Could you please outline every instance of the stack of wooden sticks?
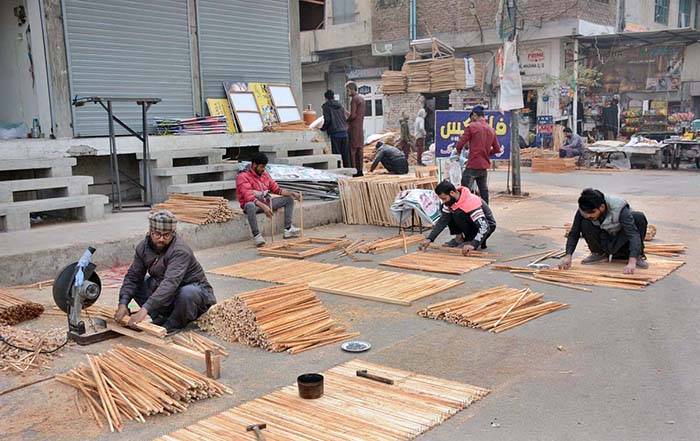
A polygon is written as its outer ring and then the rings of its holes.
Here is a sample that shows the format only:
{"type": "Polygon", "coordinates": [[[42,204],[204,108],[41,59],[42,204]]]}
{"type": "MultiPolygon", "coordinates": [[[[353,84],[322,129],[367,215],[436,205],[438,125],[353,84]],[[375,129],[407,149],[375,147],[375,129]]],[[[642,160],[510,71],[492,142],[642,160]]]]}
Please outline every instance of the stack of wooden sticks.
{"type": "MultiPolygon", "coordinates": [[[[116,312],[116,308],[112,307],[97,305],[93,305],[83,311],[88,317],[96,317],[107,321],[114,320],[114,316],[116,312]]],[[[161,338],[165,337],[167,332],[165,328],[146,321],[143,321],[133,326],[137,329],[154,336],[161,338]]],[[[124,325],[128,324],[129,316],[123,318],[120,324],[124,325]]]]}
{"type": "Polygon", "coordinates": [[[406,246],[416,244],[422,242],[424,239],[423,235],[417,234],[414,235],[398,236],[390,238],[383,238],[361,244],[357,249],[357,252],[368,254],[380,254],[391,250],[403,248],[405,243],[406,246]]]}
{"type": "Polygon", "coordinates": [[[407,78],[405,73],[400,71],[392,71],[388,70],[383,73],[381,78],[382,90],[383,94],[388,95],[392,94],[405,93],[407,86],[407,78]]]}
{"type": "Polygon", "coordinates": [[[66,337],[65,328],[55,328],[45,332],[33,331],[21,329],[11,326],[0,326],[0,335],[12,344],[23,348],[32,349],[32,351],[24,351],[0,342],[0,370],[22,373],[34,368],[46,368],[53,355],[45,353],[56,349],[65,342],[66,337]]]}
{"type": "Polygon", "coordinates": [[[87,355],[88,367],[82,364],[65,375],[57,375],[56,379],[81,391],[98,425],[103,428],[102,418],[106,420],[111,431],[121,431],[125,420],[134,420],[144,422],[146,416],[158,414],[168,415],[185,411],[191,402],[232,392],[229,388],[185,366],[158,352],[154,352],[141,348],[131,348],[119,345],[115,349],[99,355],[87,355]]]}
{"type": "Polygon", "coordinates": [[[302,121],[294,121],[290,122],[280,123],[263,127],[263,131],[268,132],[274,132],[297,131],[303,131],[310,130],[308,126],[302,121]]]}
{"type": "Polygon", "coordinates": [[[0,325],[12,325],[35,318],[41,315],[44,311],[43,305],[18,297],[0,289],[0,325]]]}
{"type": "Polygon", "coordinates": [[[577,158],[532,158],[532,173],[565,173],[575,171],[577,158]]]}
{"type": "Polygon", "coordinates": [[[215,223],[223,223],[231,221],[237,217],[229,204],[227,199],[221,197],[195,196],[184,194],[170,194],[168,199],[163,203],[155,205],[153,211],[162,210],[169,210],[177,217],[178,221],[200,225],[215,223]]]}
{"type": "Polygon", "coordinates": [[[461,325],[486,330],[497,333],[510,329],[555,311],[568,307],[569,305],[550,301],[544,303],[542,294],[533,292],[529,289],[515,289],[502,285],[467,296],[431,305],[417,313],[422,317],[446,321],[461,325]]]}
{"type": "Polygon", "coordinates": [[[680,254],[684,254],[687,250],[687,246],[682,243],[665,243],[661,244],[657,243],[648,243],[650,244],[645,244],[644,249],[645,254],[649,254],[654,255],[665,257],[680,257],[680,254]]]}
{"type": "Polygon", "coordinates": [[[193,331],[188,332],[183,332],[176,334],[171,338],[173,342],[179,345],[205,354],[207,350],[225,356],[230,355],[225,350],[224,346],[217,343],[212,340],[201,335],[193,331]]]}
{"type": "Polygon", "coordinates": [[[293,354],[317,348],[321,346],[342,341],[360,335],[356,333],[347,333],[345,327],[332,319],[329,312],[310,290],[304,284],[293,284],[272,287],[245,293],[225,300],[214,306],[198,321],[200,328],[227,341],[234,341],[276,352],[286,351],[293,354]]]}

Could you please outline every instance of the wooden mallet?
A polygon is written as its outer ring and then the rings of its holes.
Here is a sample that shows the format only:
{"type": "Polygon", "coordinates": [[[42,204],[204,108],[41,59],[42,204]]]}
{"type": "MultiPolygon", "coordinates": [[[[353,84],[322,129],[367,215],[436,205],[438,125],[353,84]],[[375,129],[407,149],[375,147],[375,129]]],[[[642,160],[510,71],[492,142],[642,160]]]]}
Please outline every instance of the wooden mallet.
{"type": "Polygon", "coordinates": [[[250,432],[251,431],[255,433],[257,441],[265,441],[265,438],[262,433],[262,430],[266,428],[266,424],[264,423],[257,423],[259,424],[250,425],[246,427],[246,431],[250,432]]]}

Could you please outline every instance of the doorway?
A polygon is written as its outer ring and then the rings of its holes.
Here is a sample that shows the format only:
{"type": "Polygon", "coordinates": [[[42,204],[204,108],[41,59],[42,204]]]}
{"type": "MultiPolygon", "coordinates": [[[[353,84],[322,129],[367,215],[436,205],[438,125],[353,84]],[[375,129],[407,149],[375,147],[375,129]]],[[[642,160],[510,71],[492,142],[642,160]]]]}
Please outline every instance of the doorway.
{"type": "Polygon", "coordinates": [[[363,79],[355,81],[358,87],[358,93],[365,98],[366,107],[365,107],[364,130],[365,138],[373,134],[380,133],[384,127],[383,96],[379,79],[363,79]]]}

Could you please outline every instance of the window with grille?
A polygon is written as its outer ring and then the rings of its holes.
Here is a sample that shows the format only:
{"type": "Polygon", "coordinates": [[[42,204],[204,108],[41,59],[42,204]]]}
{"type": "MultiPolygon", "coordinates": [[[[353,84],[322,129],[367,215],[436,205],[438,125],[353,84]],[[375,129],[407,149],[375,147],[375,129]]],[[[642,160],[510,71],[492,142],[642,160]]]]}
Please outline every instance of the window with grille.
{"type": "Polygon", "coordinates": [[[356,11],[356,0],[332,0],[332,6],[333,24],[336,25],[340,24],[351,23],[355,21],[356,11]]]}
{"type": "Polygon", "coordinates": [[[657,23],[668,24],[669,8],[669,0],[655,0],[655,16],[654,21],[657,23]]]}
{"type": "Polygon", "coordinates": [[[381,8],[387,8],[397,6],[398,2],[398,0],[379,0],[378,2],[378,6],[381,8]]]}
{"type": "Polygon", "coordinates": [[[691,25],[690,19],[691,13],[691,0],[680,0],[679,5],[678,26],[679,28],[688,27],[691,25]]]}

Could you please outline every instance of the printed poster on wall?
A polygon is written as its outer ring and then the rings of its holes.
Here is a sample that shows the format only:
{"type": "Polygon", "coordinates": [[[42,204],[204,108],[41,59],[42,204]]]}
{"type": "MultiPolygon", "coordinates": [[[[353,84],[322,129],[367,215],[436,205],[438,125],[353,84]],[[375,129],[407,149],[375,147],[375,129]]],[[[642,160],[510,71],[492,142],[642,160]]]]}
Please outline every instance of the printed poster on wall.
{"type": "MultiPolygon", "coordinates": [[[[470,123],[470,111],[437,110],[435,120],[436,127],[435,134],[436,158],[445,158],[450,156],[453,149],[463,132],[465,127],[470,123]]],[[[510,112],[489,111],[485,111],[485,118],[488,123],[496,132],[497,137],[501,147],[501,153],[491,156],[492,159],[509,159],[511,142],[510,137],[510,112]]]]}

